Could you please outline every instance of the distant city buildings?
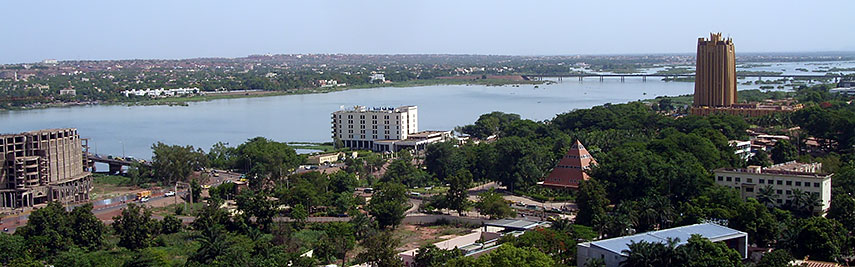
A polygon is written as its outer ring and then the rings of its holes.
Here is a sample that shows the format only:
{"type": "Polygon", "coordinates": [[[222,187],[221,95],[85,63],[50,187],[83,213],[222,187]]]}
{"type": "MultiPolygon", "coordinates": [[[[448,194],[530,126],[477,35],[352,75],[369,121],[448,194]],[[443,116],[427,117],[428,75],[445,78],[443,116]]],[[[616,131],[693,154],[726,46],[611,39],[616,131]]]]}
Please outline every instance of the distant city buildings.
{"type": "Polygon", "coordinates": [[[61,89],[60,91],[60,95],[65,95],[76,96],[76,90],[74,89],[68,88],[70,89],[61,89]]]}
{"type": "Polygon", "coordinates": [[[577,266],[584,266],[592,259],[602,259],[606,267],[619,267],[628,256],[625,251],[628,251],[631,243],[636,243],[644,241],[654,243],[665,243],[670,239],[678,240],[677,247],[686,244],[691,236],[696,234],[713,242],[722,242],[739,253],[742,259],[746,259],[748,252],[748,237],[747,233],[716,224],[708,223],[703,223],[655,231],[632,235],[577,244],[577,266]]]}
{"type": "Polygon", "coordinates": [[[85,171],[85,159],[83,155],[83,144],[75,128],[42,130],[15,134],[6,134],[0,135],[0,178],[0,207],[5,209],[30,208],[51,201],[57,201],[65,203],[83,201],[88,200],[92,184],[90,173],[85,171]]]}
{"type": "Polygon", "coordinates": [[[375,73],[370,76],[370,82],[373,83],[377,82],[381,83],[385,83],[386,82],[385,75],[382,73],[375,73]]]}
{"type": "Polygon", "coordinates": [[[336,87],[346,86],[348,84],[344,83],[338,83],[338,81],[336,80],[331,80],[333,79],[329,80],[318,80],[317,82],[318,86],[323,88],[336,87]]]}
{"type": "Polygon", "coordinates": [[[122,91],[122,93],[127,97],[136,96],[141,97],[145,96],[152,97],[161,97],[181,95],[196,94],[200,92],[200,88],[193,87],[191,88],[187,88],[165,89],[162,88],[158,89],[151,89],[139,90],[135,89],[122,91]]]}
{"type": "Polygon", "coordinates": [[[589,175],[585,172],[590,169],[592,165],[597,165],[596,161],[578,139],[576,140],[567,153],[560,160],[541,184],[544,186],[560,188],[570,188],[574,189],[578,187],[581,182],[589,179],[589,175]]]}
{"type": "Polygon", "coordinates": [[[407,148],[416,149],[423,149],[427,144],[449,140],[453,138],[450,131],[418,131],[418,106],[384,107],[368,108],[364,106],[356,106],[352,108],[340,110],[332,113],[332,137],[341,141],[344,146],[353,149],[367,149],[377,151],[396,151],[407,148]]]}
{"type": "Polygon", "coordinates": [[[791,204],[794,198],[801,197],[795,194],[796,190],[808,194],[820,202],[814,211],[825,214],[830,206],[831,196],[831,182],[833,174],[826,174],[821,172],[821,163],[800,163],[794,161],[775,165],[765,168],[758,166],[749,166],[745,168],[722,168],[714,170],[715,182],[720,185],[736,189],[744,199],[750,197],[757,199],[768,186],[773,190],[769,196],[773,198],[774,205],[781,206],[791,204]]]}

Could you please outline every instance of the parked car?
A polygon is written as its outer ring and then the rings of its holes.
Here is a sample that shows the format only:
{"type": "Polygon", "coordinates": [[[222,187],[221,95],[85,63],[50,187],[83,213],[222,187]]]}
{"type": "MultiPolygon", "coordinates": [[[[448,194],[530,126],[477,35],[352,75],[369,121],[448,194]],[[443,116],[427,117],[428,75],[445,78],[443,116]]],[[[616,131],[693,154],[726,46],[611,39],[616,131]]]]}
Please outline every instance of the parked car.
{"type": "Polygon", "coordinates": [[[170,196],[174,196],[176,193],[174,191],[171,191],[167,192],[163,195],[168,197],[170,196]]]}

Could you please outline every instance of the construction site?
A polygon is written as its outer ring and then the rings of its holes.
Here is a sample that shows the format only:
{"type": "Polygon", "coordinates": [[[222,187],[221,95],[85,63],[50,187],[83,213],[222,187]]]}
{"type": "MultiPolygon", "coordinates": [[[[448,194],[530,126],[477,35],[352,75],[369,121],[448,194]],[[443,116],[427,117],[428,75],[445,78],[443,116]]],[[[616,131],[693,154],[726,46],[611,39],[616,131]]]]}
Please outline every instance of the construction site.
{"type": "Polygon", "coordinates": [[[84,149],[86,145],[86,140],[79,137],[77,129],[71,128],[64,129],[49,129],[13,134],[0,134],[0,191],[0,209],[8,210],[33,208],[51,201],[57,201],[64,204],[79,202],[89,200],[89,193],[92,187],[91,173],[86,170],[91,164],[88,158],[84,156],[84,149]]]}

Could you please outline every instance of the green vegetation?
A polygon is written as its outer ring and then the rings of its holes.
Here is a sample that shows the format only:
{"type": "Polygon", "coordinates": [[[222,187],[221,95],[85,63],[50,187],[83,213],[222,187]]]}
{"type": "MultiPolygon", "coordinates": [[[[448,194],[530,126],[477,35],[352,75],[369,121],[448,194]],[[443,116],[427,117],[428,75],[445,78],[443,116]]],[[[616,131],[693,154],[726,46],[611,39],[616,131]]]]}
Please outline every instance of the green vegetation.
{"type": "Polygon", "coordinates": [[[664,70],[660,70],[655,73],[655,74],[660,75],[677,75],[688,74],[692,74],[695,72],[694,69],[689,68],[685,67],[669,67],[664,70]]]}

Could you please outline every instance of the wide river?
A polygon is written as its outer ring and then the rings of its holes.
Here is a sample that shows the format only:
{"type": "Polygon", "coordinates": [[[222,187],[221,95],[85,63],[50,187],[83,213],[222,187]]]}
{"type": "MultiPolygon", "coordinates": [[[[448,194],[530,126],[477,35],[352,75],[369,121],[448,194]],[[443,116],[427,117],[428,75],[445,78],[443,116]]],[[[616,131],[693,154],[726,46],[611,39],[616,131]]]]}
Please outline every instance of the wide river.
{"type": "MultiPolygon", "coordinates": [[[[651,77],[645,83],[639,78],[627,78],[623,83],[617,78],[608,78],[601,82],[596,78],[588,78],[582,82],[569,78],[551,85],[488,86],[462,85],[447,85],[401,88],[381,88],[350,90],[332,93],[218,100],[203,102],[193,102],[186,106],[138,106],[102,105],[11,111],[0,111],[0,133],[14,133],[49,128],[77,127],[82,138],[90,138],[90,151],[98,154],[129,155],[146,159],[151,157],[150,145],[159,141],[169,144],[192,145],[206,150],[219,141],[237,145],[252,137],[261,136],[284,142],[300,141],[326,142],[331,140],[330,113],[342,108],[357,105],[390,107],[404,105],[417,105],[419,109],[419,130],[451,130],[456,126],[473,123],[481,114],[497,111],[520,114],[523,118],[535,120],[548,120],[561,113],[608,103],[619,103],[662,96],[673,96],[693,93],[693,83],[679,82],[663,82],[651,77]]],[[[782,63],[779,69],[801,67],[817,67],[806,63],[782,63]]],[[[740,85],[740,89],[758,88],[740,85]]],[[[845,66],[855,65],[850,61],[845,66]]]]}

